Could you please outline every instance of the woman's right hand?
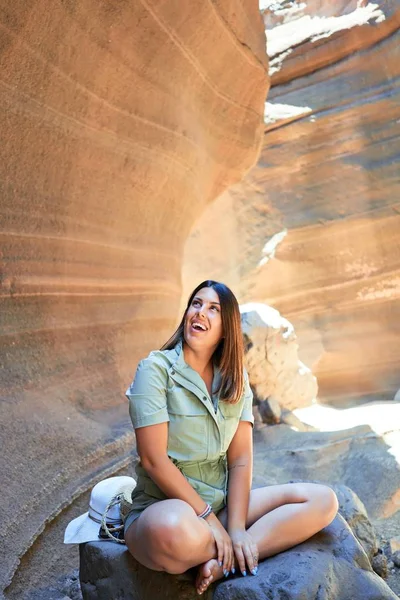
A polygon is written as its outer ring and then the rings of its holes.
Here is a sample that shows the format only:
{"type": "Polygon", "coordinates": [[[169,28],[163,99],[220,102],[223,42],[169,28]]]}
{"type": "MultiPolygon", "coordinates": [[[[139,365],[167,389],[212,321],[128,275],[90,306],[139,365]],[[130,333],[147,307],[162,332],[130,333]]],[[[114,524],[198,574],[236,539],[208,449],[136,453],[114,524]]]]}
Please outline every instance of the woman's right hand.
{"type": "Polygon", "coordinates": [[[211,529],[216,544],[217,552],[217,561],[223,569],[224,573],[230,573],[234,565],[234,558],[232,541],[229,535],[219,520],[213,512],[204,520],[206,520],[211,529]]]}

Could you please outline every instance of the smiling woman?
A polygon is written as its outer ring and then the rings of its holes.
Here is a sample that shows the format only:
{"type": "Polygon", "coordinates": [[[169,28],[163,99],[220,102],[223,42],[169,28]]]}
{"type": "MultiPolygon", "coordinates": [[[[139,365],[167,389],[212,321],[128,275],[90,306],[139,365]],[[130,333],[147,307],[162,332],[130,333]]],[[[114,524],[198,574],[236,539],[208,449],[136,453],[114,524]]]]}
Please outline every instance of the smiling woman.
{"type": "Polygon", "coordinates": [[[176,331],[163,347],[140,362],[133,382],[127,392],[140,460],[137,469],[137,485],[132,494],[133,509],[125,520],[125,541],[131,553],[140,563],[153,570],[181,573],[194,566],[199,566],[196,587],[199,594],[204,592],[213,580],[235,573],[237,567],[244,577],[248,572],[257,576],[258,561],[303,541],[331,522],[337,511],[337,498],[329,487],[312,483],[277,485],[251,491],[252,467],[252,395],[247,374],[243,367],[243,344],[238,303],[232,291],[223,284],[209,280],[201,283],[191,294],[182,319],[176,331]]]}
{"type": "Polygon", "coordinates": [[[207,280],[198,285],[189,297],[187,307],[180,324],[173,335],[162,348],[162,350],[173,349],[180,340],[185,340],[185,354],[186,362],[198,372],[209,387],[213,371],[213,364],[217,365],[221,372],[221,390],[220,399],[232,402],[238,402],[241,396],[244,383],[243,346],[239,306],[237,301],[231,290],[223,284],[211,280],[207,280]],[[199,353],[203,355],[203,360],[198,361],[199,353]],[[200,334],[198,325],[203,326],[200,334]],[[204,358],[204,350],[208,352],[204,358]]]}

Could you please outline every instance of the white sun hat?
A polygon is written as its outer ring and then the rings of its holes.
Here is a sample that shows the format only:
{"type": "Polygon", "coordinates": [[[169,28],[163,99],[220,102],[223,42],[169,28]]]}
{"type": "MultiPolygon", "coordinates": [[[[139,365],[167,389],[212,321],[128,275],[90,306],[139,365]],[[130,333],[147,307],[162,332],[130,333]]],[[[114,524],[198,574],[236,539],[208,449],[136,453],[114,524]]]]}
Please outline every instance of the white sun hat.
{"type": "MultiPolygon", "coordinates": [[[[107,507],[114,498],[119,495],[129,495],[134,488],[136,484],[135,480],[131,477],[125,476],[117,476],[105,479],[96,484],[92,490],[89,505],[89,511],[71,521],[65,530],[64,539],[64,544],[78,544],[86,542],[99,540],[99,532],[103,516],[107,507]]],[[[108,527],[118,527],[123,524],[118,503],[110,506],[107,512],[106,520],[108,527]]]]}

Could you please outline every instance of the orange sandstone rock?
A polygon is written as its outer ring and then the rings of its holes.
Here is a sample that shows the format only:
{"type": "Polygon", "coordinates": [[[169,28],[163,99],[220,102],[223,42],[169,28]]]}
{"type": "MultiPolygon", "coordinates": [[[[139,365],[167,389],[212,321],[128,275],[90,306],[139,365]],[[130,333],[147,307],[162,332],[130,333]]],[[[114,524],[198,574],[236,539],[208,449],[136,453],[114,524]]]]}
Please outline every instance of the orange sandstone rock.
{"type": "Polygon", "coordinates": [[[300,356],[318,378],[320,399],[335,404],[355,403],[366,398],[392,399],[399,388],[400,306],[400,177],[400,100],[398,78],[400,59],[400,11],[396,2],[377,2],[355,15],[356,3],[272,3],[301,8],[296,22],[278,10],[274,17],[279,25],[267,32],[273,70],[272,87],[266,106],[266,130],[263,148],[257,164],[244,180],[210,206],[195,226],[185,249],[184,283],[187,290],[206,273],[226,281],[237,291],[241,302],[264,302],[275,307],[294,324],[299,340],[300,356]],[[230,253],[218,251],[209,241],[216,239],[223,214],[222,244],[230,253]],[[206,250],[199,255],[195,248],[210,248],[210,259],[206,250]],[[290,25],[297,35],[287,35],[290,25]],[[310,26],[314,18],[319,17],[318,25],[310,26]]]}
{"type": "Polygon", "coordinates": [[[1,368],[2,478],[7,484],[2,495],[3,539],[1,588],[8,583],[19,559],[48,521],[91,484],[129,462],[133,441],[124,394],[139,358],[162,343],[171,333],[179,308],[182,247],[189,230],[206,205],[230,185],[239,181],[257,159],[263,130],[262,117],[268,82],[264,29],[256,1],[223,0],[196,3],[146,1],[115,3],[81,0],[58,3],[0,1],[1,52],[0,119],[1,252],[0,261],[1,368]]]}

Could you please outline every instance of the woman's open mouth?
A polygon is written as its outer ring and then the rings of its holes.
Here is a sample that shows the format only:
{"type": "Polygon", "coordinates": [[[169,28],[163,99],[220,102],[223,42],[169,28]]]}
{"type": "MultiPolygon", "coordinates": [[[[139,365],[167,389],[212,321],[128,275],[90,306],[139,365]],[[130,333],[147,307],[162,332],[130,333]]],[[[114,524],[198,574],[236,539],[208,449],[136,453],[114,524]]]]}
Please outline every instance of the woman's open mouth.
{"type": "Polygon", "coordinates": [[[191,322],[191,330],[195,331],[196,332],[205,332],[208,330],[207,326],[203,322],[196,320],[195,320],[191,322]]]}

